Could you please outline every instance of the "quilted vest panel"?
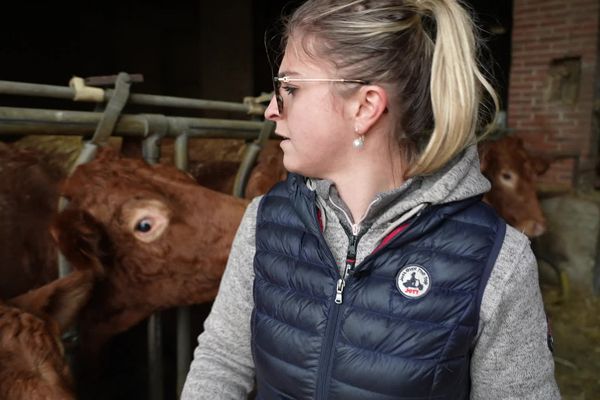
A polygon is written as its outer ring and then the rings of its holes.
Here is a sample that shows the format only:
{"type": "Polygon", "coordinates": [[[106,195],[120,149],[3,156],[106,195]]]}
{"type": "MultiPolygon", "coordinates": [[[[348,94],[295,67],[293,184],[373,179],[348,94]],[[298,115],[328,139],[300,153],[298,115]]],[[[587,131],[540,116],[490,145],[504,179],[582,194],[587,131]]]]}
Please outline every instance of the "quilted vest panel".
{"type": "Polygon", "coordinates": [[[299,176],[291,174],[287,181],[278,185],[262,199],[257,218],[254,294],[255,307],[252,318],[252,344],[259,399],[469,399],[469,374],[470,354],[476,333],[482,293],[504,238],[505,225],[489,207],[476,198],[429,208],[413,221],[408,228],[384,247],[365,259],[347,280],[342,304],[335,304],[334,300],[339,273],[333,257],[323,238],[317,221],[314,194],[306,188],[299,176]],[[410,291],[420,291],[421,295],[416,296],[410,291]]]}

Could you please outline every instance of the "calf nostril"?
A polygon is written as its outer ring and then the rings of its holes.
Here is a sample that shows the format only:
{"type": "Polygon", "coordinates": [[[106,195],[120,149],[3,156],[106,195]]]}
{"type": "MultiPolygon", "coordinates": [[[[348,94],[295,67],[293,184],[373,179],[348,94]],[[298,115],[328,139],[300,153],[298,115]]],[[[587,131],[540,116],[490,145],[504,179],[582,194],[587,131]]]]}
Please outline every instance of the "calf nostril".
{"type": "Polygon", "coordinates": [[[546,232],[546,227],[545,223],[541,222],[536,222],[534,228],[535,236],[539,236],[546,232]]]}
{"type": "Polygon", "coordinates": [[[546,231],[546,226],[544,221],[530,219],[524,221],[521,225],[521,231],[529,237],[532,238],[540,236],[546,231]]]}

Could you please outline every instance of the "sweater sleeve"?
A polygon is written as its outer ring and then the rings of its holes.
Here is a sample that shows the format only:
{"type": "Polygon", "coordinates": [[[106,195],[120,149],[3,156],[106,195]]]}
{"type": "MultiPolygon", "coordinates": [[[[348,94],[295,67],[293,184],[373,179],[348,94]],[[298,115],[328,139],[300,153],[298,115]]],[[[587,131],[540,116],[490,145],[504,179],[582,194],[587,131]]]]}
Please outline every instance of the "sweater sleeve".
{"type": "Polygon", "coordinates": [[[548,400],[561,399],[554,376],[554,362],[548,346],[547,323],[538,280],[537,264],[527,238],[512,228],[508,226],[505,240],[484,292],[480,313],[480,321],[478,337],[471,360],[471,378],[472,382],[471,399],[482,400],[511,399],[528,400],[539,399],[548,400]]]}
{"type": "Polygon", "coordinates": [[[246,399],[254,384],[254,365],[251,350],[251,340],[250,323],[253,306],[253,283],[254,277],[253,262],[255,250],[255,229],[257,208],[260,198],[256,198],[248,207],[235,237],[218,293],[211,310],[204,324],[204,331],[198,338],[198,345],[194,352],[194,357],[187,375],[181,398],[183,400],[212,399],[246,399]]]}

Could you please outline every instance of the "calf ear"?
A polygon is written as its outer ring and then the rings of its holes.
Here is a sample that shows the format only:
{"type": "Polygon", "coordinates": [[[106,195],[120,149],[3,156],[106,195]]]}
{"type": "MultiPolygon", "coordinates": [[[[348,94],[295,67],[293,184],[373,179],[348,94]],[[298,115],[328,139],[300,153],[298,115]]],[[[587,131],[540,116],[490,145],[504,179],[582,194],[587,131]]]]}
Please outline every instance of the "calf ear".
{"type": "Polygon", "coordinates": [[[541,175],[545,173],[549,168],[550,167],[550,163],[547,159],[540,157],[530,157],[531,165],[534,171],[537,175],[541,175]]]}
{"type": "Polygon", "coordinates": [[[46,285],[9,300],[8,304],[15,306],[20,309],[42,318],[52,317],[58,324],[61,332],[64,332],[67,328],[73,324],[80,311],[89,299],[93,284],[93,275],[91,271],[76,271],[65,277],[54,281],[46,285]]]}
{"type": "Polygon", "coordinates": [[[50,232],[55,242],[64,256],[76,270],[91,270],[99,277],[104,276],[104,268],[100,260],[106,260],[110,252],[110,242],[102,225],[95,220],[93,216],[83,210],[67,208],[53,218],[50,228],[50,232]]]}
{"type": "Polygon", "coordinates": [[[489,150],[491,146],[489,141],[478,142],[478,152],[480,163],[480,169],[482,172],[486,170],[488,168],[489,164],[489,150]]]}

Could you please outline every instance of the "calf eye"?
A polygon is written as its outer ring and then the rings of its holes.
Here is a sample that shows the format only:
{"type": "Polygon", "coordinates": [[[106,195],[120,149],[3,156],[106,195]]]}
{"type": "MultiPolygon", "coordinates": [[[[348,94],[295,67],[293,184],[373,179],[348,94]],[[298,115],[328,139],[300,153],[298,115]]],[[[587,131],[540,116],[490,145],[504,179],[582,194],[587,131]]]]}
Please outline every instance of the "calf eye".
{"type": "Polygon", "coordinates": [[[146,218],[145,218],[141,220],[135,225],[135,230],[144,233],[149,232],[152,228],[152,223],[150,219],[146,218]]]}
{"type": "Polygon", "coordinates": [[[513,175],[511,173],[507,172],[503,172],[501,175],[501,178],[504,180],[509,181],[513,179],[513,175]]]}
{"type": "Polygon", "coordinates": [[[145,243],[149,243],[154,241],[161,237],[170,225],[171,212],[165,203],[158,200],[150,199],[135,199],[124,204],[122,212],[123,224],[127,231],[131,234],[138,240],[145,243]]]}

